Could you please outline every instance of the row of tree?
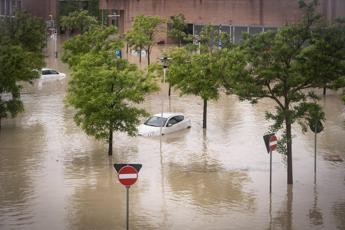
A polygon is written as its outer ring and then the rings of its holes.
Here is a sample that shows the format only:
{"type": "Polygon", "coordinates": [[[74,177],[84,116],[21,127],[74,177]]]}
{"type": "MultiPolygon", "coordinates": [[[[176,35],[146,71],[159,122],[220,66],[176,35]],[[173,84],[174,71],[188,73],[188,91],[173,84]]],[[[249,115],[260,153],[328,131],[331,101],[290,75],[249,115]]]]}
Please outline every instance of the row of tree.
{"type": "Polygon", "coordinates": [[[84,33],[76,36],[65,42],[64,47],[65,51],[62,58],[64,62],[68,63],[72,71],[72,77],[68,85],[66,102],[76,109],[74,120],[87,134],[107,141],[109,145],[108,154],[112,156],[113,134],[114,131],[126,132],[128,135],[132,136],[136,134],[136,128],[140,121],[140,117],[149,115],[144,109],[137,107],[143,101],[146,94],[158,89],[154,64],[145,72],[138,69],[137,65],[130,64],[127,60],[115,57],[114,51],[123,48],[123,41],[117,35],[116,28],[110,27],[94,26],[84,33]]]}
{"type": "MultiPolygon", "coordinates": [[[[203,128],[207,127],[207,102],[218,98],[222,92],[238,95],[241,100],[248,100],[255,103],[264,98],[272,99],[276,104],[276,110],[266,112],[266,118],[274,121],[270,131],[283,130],[283,140],[280,144],[281,150],[288,156],[288,183],[292,185],[292,139],[291,126],[296,122],[300,123],[304,129],[308,123],[324,119],[324,114],[317,102],[319,98],[314,92],[315,88],[326,87],[336,89],[345,86],[345,22],[340,20],[332,23],[323,20],[316,12],[317,0],[307,4],[300,0],[300,6],[305,16],[299,21],[276,30],[245,37],[244,42],[238,45],[232,44],[226,34],[222,33],[211,26],[205,26],[198,39],[200,45],[179,47],[169,52],[171,61],[167,74],[167,81],[183,94],[193,94],[201,97],[204,102],[203,128]],[[221,48],[214,44],[222,44],[221,48]]],[[[63,61],[69,64],[73,73],[68,86],[67,102],[76,109],[74,120],[88,134],[107,141],[109,145],[108,155],[112,155],[113,131],[124,131],[135,136],[139,118],[148,114],[137,105],[143,101],[146,94],[158,89],[156,81],[162,67],[152,64],[144,71],[140,71],[137,66],[115,56],[113,51],[122,49],[124,43],[115,28],[102,26],[84,14],[83,17],[92,22],[88,24],[72,22],[78,19],[78,15],[72,20],[65,20],[72,26],[80,26],[80,34],[67,41],[64,45],[63,61]]],[[[1,66],[9,65],[18,67],[23,63],[25,74],[21,74],[13,69],[7,73],[8,69],[1,68],[1,92],[12,92],[13,100],[0,103],[1,115],[3,118],[18,100],[19,88],[13,81],[33,79],[36,75],[31,70],[40,65],[40,59],[27,59],[14,55],[25,51],[25,55],[42,54],[36,51],[42,47],[41,43],[21,41],[21,36],[11,36],[24,32],[11,33],[15,27],[11,26],[1,34],[1,44],[11,44],[15,42],[14,47],[1,45],[1,66]]],[[[132,30],[127,33],[125,39],[133,49],[145,49],[149,55],[153,45],[154,35],[160,23],[160,18],[153,16],[139,16],[135,18],[132,30]]],[[[184,26],[180,25],[174,33],[177,40],[185,39],[184,26]]],[[[177,16],[178,25],[184,22],[183,16],[177,16]]],[[[10,26],[12,20],[20,20],[18,16],[16,19],[7,19],[10,26]]],[[[21,108],[22,104],[18,103],[17,108],[21,108]]],[[[19,29],[28,33],[25,29],[19,29]]]]}
{"type": "Polygon", "coordinates": [[[254,104],[264,98],[271,99],[276,105],[275,111],[266,111],[266,118],[273,121],[270,131],[276,132],[283,129],[283,137],[279,143],[280,151],[287,155],[287,184],[293,184],[292,161],[292,131],[291,126],[297,121],[305,131],[308,124],[324,119],[324,114],[318,103],[319,97],[314,92],[315,88],[329,88],[336,89],[345,86],[345,22],[341,20],[330,23],[322,19],[320,15],[316,13],[317,1],[315,0],[307,4],[300,0],[300,7],[304,12],[304,16],[299,22],[282,27],[277,31],[269,31],[251,36],[247,35],[242,43],[237,46],[230,45],[221,48],[213,45],[223,36],[215,36],[221,33],[207,26],[201,34],[201,47],[199,52],[189,52],[187,48],[177,48],[170,52],[171,61],[167,74],[169,83],[179,89],[182,94],[191,94],[200,96],[204,102],[203,128],[206,128],[206,121],[207,101],[211,99],[218,99],[220,91],[224,89],[227,93],[238,95],[241,100],[248,100],[254,104]]]}
{"type": "Polygon", "coordinates": [[[45,45],[46,36],[44,23],[41,19],[34,17],[22,12],[17,12],[16,16],[0,17],[0,130],[1,128],[1,119],[6,118],[9,116],[14,117],[20,112],[24,110],[23,104],[20,98],[20,93],[21,87],[20,82],[24,81],[29,82],[38,77],[40,72],[33,70],[40,69],[43,65],[43,55],[42,51],[45,45]]]}
{"type": "MultiPolygon", "coordinates": [[[[288,156],[288,183],[292,184],[292,140],[291,125],[297,121],[305,130],[307,124],[324,119],[324,114],[317,102],[319,98],[312,89],[324,87],[335,89],[345,86],[345,20],[339,20],[332,23],[323,20],[316,12],[317,0],[307,4],[300,0],[300,6],[304,13],[304,17],[296,23],[282,27],[277,31],[270,31],[245,38],[243,43],[236,46],[230,43],[228,37],[211,26],[206,26],[199,36],[200,46],[193,47],[187,46],[174,49],[168,54],[172,59],[167,74],[167,81],[183,94],[199,95],[204,101],[203,129],[207,126],[206,119],[207,101],[217,99],[222,91],[238,95],[240,99],[255,103],[264,97],[273,100],[276,104],[276,112],[267,112],[266,117],[274,122],[270,131],[284,130],[283,140],[280,144],[281,150],[288,156]],[[215,44],[223,44],[221,49],[215,44]]],[[[109,141],[109,154],[112,154],[112,131],[123,131],[134,136],[140,116],[146,115],[145,111],[137,107],[147,93],[157,90],[156,79],[159,67],[152,65],[143,73],[136,66],[114,56],[114,51],[123,48],[122,40],[114,28],[105,28],[83,12],[81,17],[92,23],[75,23],[80,17],[75,14],[73,20],[66,20],[67,25],[79,27],[81,34],[66,42],[63,59],[72,68],[72,79],[69,84],[67,102],[76,108],[75,121],[89,134],[109,141]]],[[[42,48],[45,42],[45,34],[43,21],[23,13],[19,13],[14,17],[0,17],[0,128],[2,118],[15,115],[24,109],[20,97],[20,81],[30,81],[38,77],[38,72],[32,70],[39,69],[43,64],[42,48]]],[[[160,23],[160,18],[152,16],[138,16],[134,22],[133,29],[126,34],[126,39],[130,46],[136,49],[145,49],[148,54],[148,63],[150,63],[149,55],[153,45],[154,35],[160,23]]],[[[172,37],[180,41],[186,37],[183,15],[172,17],[176,25],[172,37]]]]}

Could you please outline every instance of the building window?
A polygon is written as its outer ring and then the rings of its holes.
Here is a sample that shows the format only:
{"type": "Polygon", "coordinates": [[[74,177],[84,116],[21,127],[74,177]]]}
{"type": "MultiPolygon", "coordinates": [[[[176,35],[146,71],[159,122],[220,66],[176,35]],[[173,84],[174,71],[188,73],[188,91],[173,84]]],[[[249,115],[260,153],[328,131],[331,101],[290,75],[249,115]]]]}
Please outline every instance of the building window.
{"type": "Polygon", "coordinates": [[[234,29],[233,34],[234,32],[233,37],[233,39],[234,43],[238,43],[242,41],[243,39],[243,34],[248,32],[248,27],[246,26],[235,26],[234,29]]]}

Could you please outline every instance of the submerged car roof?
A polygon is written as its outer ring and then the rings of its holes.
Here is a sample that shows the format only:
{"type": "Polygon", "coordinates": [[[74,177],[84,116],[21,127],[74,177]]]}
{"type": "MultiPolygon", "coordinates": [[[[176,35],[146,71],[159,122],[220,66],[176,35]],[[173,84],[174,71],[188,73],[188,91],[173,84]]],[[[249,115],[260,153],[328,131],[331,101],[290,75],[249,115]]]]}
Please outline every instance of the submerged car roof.
{"type": "Polygon", "coordinates": [[[184,116],[184,114],[182,113],[177,113],[173,112],[175,113],[168,112],[164,113],[163,112],[163,116],[161,116],[162,114],[160,113],[152,115],[154,116],[166,118],[170,118],[170,117],[179,115],[184,116]]]}
{"type": "Polygon", "coordinates": [[[40,69],[43,71],[46,70],[56,70],[54,69],[45,67],[40,69]]]}

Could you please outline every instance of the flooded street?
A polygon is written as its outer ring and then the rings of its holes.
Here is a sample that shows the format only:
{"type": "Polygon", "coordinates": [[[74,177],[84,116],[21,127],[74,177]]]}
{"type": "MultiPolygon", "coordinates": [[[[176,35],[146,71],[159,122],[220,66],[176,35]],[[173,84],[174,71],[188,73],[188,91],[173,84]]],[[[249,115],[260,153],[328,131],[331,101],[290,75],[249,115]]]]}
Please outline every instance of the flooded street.
{"type": "MultiPolygon", "coordinates": [[[[337,93],[329,91],[326,97],[320,102],[326,113],[325,130],[317,136],[317,174],[314,178],[314,134],[309,132],[303,135],[299,126],[293,126],[293,155],[294,183],[292,187],[287,186],[286,171],[286,157],[276,152],[273,153],[273,176],[272,195],[269,194],[269,158],[262,138],[270,124],[264,118],[266,110],[275,108],[271,101],[264,101],[255,106],[247,102],[241,102],[234,96],[223,95],[217,102],[209,101],[207,130],[202,130],[202,99],[191,96],[181,97],[174,91],[170,99],[164,95],[164,111],[184,112],[192,121],[191,129],[164,136],[160,145],[160,137],[130,137],[122,133],[114,133],[114,156],[108,157],[106,143],[87,136],[73,121],[73,109],[65,106],[64,99],[69,74],[63,81],[37,83],[25,86],[22,97],[26,111],[14,119],[3,120],[0,135],[0,229],[33,229],[37,230],[76,229],[125,229],[126,201],[126,189],[118,181],[113,164],[122,162],[139,163],[143,165],[137,183],[130,188],[129,229],[186,229],[190,230],[253,229],[345,229],[345,108],[337,93]]],[[[143,106],[152,114],[161,112],[161,93],[149,95],[143,106]]],[[[68,68],[52,58],[47,65],[68,74],[68,68]]],[[[167,93],[167,85],[162,90],[167,93]]]]}

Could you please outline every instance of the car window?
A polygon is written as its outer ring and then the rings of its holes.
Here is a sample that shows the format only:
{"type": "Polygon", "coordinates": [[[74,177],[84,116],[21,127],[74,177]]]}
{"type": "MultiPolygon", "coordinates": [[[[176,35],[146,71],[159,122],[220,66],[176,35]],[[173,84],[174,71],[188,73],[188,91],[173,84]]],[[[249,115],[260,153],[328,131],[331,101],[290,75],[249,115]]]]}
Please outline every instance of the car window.
{"type": "Polygon", "coordinates": [[[153,116],[151,117],[147,120],[146,121],[144,124],[149,126],[160,127],[161,127],[162,123],[164,125],[167,119],[165,118],[160,117],[156,116],[153,116]]]}
{"type": "Polygon", "coordinates": [[[42,75],[58,74],[59,74],[57,71],[48,69],[49,70],[42,70],[42,75]]]}
{"type": "Polygon", "coordinates": [[[184,116],[180,115],[178,116],[173,117],[175,118],[175,121],[176,119],[179,123],[180,122],[184,120],[184,116]]]}
{"type": "Polygon", "coordinates": [[[168,120],[167,127],[169,127],[176,124],[177,123],[181,121],[181,120],[180,116],[174,116],[176,117],[172,117],[169,121],[168,120]]]}
{"type": "Polygon", "coordinates": [[[49,70],[42,70],[42,75],[47,75],[51,74],[51,71],[49,70]]]}

